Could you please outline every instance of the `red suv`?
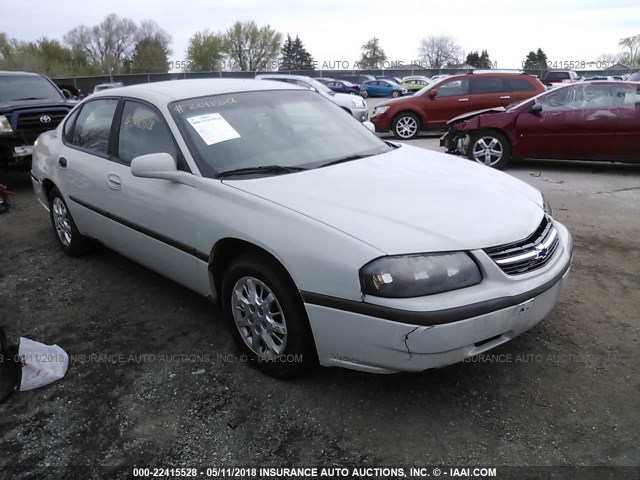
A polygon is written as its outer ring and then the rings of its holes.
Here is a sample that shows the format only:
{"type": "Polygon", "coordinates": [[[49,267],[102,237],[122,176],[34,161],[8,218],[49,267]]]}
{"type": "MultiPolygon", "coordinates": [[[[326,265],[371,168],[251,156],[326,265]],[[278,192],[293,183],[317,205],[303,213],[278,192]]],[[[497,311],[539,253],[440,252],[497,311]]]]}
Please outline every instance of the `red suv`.
{"type": "Polygon", "coordinates": [[[484,71],[446,77],[422,89],[412,96],[386,101],[374,107],[371,119],[375,126],[377,132],[387,132],[391,130],[397,138],[408,140],[416,137],[421,130],[443,129],[449,120],[459,115],[472,111],[507,105],[529,98],[545,91],[545,87],[536,77],[522,73],[504,73],[484,71]]]}

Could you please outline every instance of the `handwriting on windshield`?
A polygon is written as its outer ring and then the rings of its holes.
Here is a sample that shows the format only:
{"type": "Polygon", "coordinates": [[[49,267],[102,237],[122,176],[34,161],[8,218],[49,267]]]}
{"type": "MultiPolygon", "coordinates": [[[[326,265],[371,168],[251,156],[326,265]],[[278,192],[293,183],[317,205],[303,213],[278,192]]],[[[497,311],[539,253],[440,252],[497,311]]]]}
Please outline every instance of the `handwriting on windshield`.
{"type": "Polygon", "coordinates": [[[204,108],[214,108],[237,103],[236,97],[229,97],[221,99],[213,99],[196,101],[188,103],[183,103],[175,105],[176,112],[181,114],[187,111],[191,111],[204,108]]]}

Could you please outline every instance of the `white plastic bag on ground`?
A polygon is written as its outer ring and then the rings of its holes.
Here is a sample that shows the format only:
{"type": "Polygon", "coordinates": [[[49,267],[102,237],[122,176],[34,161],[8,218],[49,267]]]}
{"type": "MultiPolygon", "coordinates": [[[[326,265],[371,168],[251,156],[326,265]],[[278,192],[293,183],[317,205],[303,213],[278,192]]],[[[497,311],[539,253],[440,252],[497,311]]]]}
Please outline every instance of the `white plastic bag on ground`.
{"type": "Polygon", "coordinates": [[[68,355],[63,349],[56,345],[51,346],[36,342],[27,338],[21,337],[18,352],[22,365],[22,375],[20,391],[25,391],[41,387],[64,377],[68,367],[68,355]]]}

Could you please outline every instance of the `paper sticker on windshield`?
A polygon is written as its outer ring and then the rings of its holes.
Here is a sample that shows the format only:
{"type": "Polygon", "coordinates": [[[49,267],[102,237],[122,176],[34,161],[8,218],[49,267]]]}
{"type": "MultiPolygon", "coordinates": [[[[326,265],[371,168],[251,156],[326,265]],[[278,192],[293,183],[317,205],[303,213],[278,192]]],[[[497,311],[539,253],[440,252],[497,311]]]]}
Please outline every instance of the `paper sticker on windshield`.
{"type": "Polygon", "coordinates": [[[238,132],[218,113],[212,113],[186,118],[207,145],[211,145],[233,139],[240,138],[238,132]]]}

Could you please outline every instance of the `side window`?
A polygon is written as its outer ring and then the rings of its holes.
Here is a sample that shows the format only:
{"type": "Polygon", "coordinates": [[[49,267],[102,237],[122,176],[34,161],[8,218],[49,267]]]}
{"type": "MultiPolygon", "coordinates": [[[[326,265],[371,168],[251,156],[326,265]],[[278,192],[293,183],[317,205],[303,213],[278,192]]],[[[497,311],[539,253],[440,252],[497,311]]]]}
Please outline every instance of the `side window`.
{"type": "Polygon", "coordinates": [[[468,94],[468,78],[458,79],[449,81],[438,86],[437,89],[438,92],[437,97],[444,97],[465,95],[468,94]]]}
{"type": "Polygon", "coordinates": [[[114,115],[118,102],[114,99],[99,100],[91,101],[83,106],[77,118],[70,141],[70,143],[78,147],[89,150],[98,154],[107,155],[110,133],[114,115]]]}
{"type": "Polygon", "coordinates": [[[63,137],[66,142],[72,142],[72,130],[74,126],[74,122],[75,122],[81,109],[76,109],[73,113],[66,118],[65,123],[63,129],[63,137]]]}
{"type": "Polygon", "coordinates": [[[516,92],[535,91],[535,87],[528,81],[522,78],[504,78],[505,83],[506,81],[507,91],[516,92]]]}
{"type": "Polygon", "coordinates": [[[612,87],[601,85],[586,85],[584,89],[582,101],[578,108],[587,109],[606,109],[613,108],[614,106],[616,96],[616,89],[612,87]]]}
{"type": "Polygon", "coordinates": [[[149,106],[133,101],[126,101],[123,109],[118,140],[118,158],[123,162],[129,165],[133,158],[142,155],[154,153],[169,153],[174,159],[178,160],[177,150],[171,133],[165,122],[157,112],[149,106]]]}
{"type": "Polygon", "coordinates": [[[480,77],[475,78],[471,78],[470,83],[470,94],[486,94],[499,93],[508,91],[505,86],[502,78],[488,77],[480,77]]]}

